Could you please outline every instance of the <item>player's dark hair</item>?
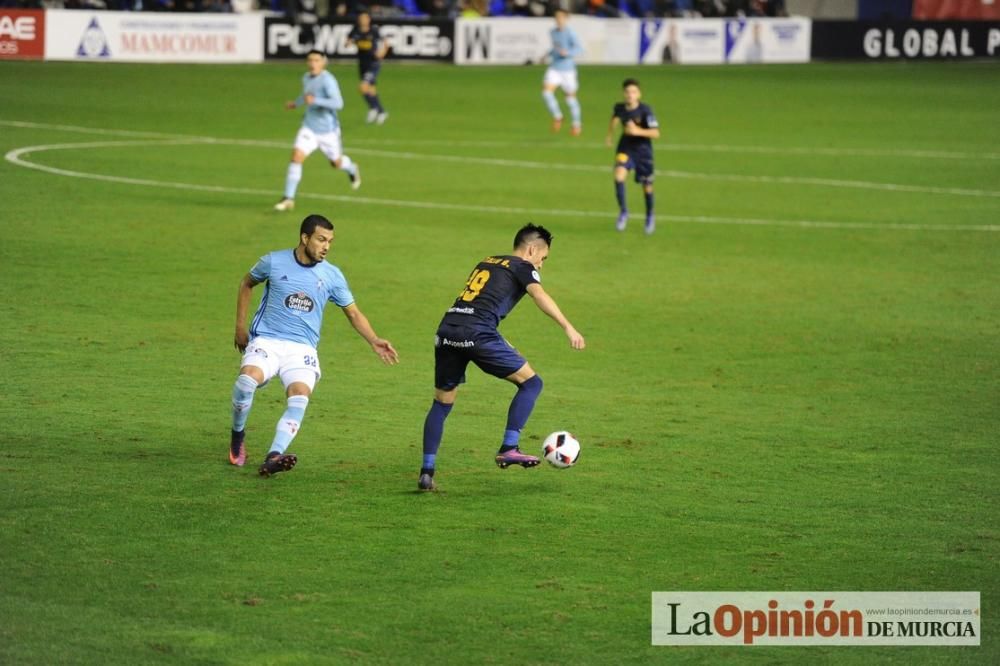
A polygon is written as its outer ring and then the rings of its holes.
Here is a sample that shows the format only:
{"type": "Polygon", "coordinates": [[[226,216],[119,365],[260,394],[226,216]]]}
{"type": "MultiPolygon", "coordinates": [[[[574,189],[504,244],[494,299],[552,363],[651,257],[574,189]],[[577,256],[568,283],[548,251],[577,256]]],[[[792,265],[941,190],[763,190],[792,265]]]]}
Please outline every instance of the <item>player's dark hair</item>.
{"type": "Polygon", "coordinates": [[[303,234],[307,236],[312,236],[317,227],[332,231],[335,227],[328,219],[321,215],[315,214],[311,214],[302,221],[300,228],[300,234],[303,234]]]}
{"type": "Polygon", "coordinates": [[[624,89],[632,85],[636,87],[641,89],[641,87],[638,80],[633,78],[626,78],[622,84],[622,88],[624,89]]]}
{"type": "Polygon", "coordinates": [[[551,246],[553,236],[548,230],[541,226],[529,223],[518,231],[514,239],[513,246],[516,250],[519,246],[527,244],[539,239],[543,240],[547,245],[551,246]]]}
{"type": "Polygon", "coordinates": [[[312,55],[316,54],[324,58],[327,58],[326,53],[320,50],[316,49],[311,49],[307,54],[307,58],[312,55]]]}

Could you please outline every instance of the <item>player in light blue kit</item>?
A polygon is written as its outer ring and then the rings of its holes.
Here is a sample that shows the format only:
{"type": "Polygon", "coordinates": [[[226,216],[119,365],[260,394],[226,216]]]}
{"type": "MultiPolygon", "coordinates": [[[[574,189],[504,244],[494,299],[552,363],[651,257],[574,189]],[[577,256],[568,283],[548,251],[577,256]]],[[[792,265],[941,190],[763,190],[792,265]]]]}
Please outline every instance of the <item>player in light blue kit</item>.
{"type": "Polygon", "coordinates": [[[317,50],[312,50],[306,57],[308,71],[303,77],[303,92],[297,99],[286,103],[286,108],[293,109],[305,105],[306,109],[301,127],[296,137],[290,163],[287,170],[284,197],[273,207],[279,211],[293,210],[296,191],[302,175],[302,163],[318,147],[328,159],[333,167],[347,172],[353,190],[361,186],[360,168],[342,150],[340,126],[337,112],[345,106],[338,83],[332,74],[325,70],[327,60],[325,54],[317,50]]]}
{"type": "Polygon", "coordinates": [[[359,309],[341,270],[325,260],[334,237],[333,226],[324,216],[310,215],[303,220],[300,229],[300,242],[296,248],[276,251],[263,256],[242,279],[238,294],[234,343],[243,354],[240,371],[232,392],[232,426],[229,462],[242,467],[246,461],[245,426],[256,390],[277,375],[283,383],[287,398],[287,408],[278,422],[271,447],[258,471],[264,477],[291,469],[297,462],[297,456],[285,453],[299,429],[313,389],[321,374],[317,350],[323,314],[327,302],[332,302],[341,308],[351,325],[371,346],[374,352],[387,364],[396,364],[399,356],[390,342],[377,336],[366,317],[359,309]],[[246,321],[253,286],[265,283],[265,290],[248,332],[246,321]]]}
{"type": "Polygon", "coordinates": [[[576,96],[578,85],[577,71],[574,58],[583,52],[580,40],[574,30],[567,26],[569,15],[565,9],[556,9],[555,14],[556,27],[551,32],[552,48],[549,53],[550,64],[544,75],[542,96],[546,106],[553,118],[552,131],[557,132],[562,128],[563,116],[554,91],[561,87],[571,118],[571,134],[578,137],[582,131],[582,116],[580,104],[576,96]]]}

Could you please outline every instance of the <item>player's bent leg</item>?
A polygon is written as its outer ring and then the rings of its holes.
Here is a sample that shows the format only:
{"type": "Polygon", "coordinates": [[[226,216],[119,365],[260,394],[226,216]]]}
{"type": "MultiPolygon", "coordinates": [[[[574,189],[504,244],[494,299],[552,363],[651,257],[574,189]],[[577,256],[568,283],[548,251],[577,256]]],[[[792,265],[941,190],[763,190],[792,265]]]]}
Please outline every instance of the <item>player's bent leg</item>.
{"type": "Polygon", "coordinates": [[[361,177],[359,165],[348,156],[343,155],[338,158],[330,161],[331,165],[335,168],[346,172],[349,178],[351,184],[351,188],[355,190],[359,189],[361,185],[361,177]]]}
{"type": "Polygon", "coordinates": [[[306,153],[300,149],[295,148],[292,152],[291,158],[286,173],[286,180],[283,197],[274,207],[277,211],[289,211],[294,209],[294,201],[298,185],[302,176],[302,165],[306,157],[306,153]]]}
{"type": "Polygon", "coordinates": [[[646,217],[644,230],[647,235],[651,234],[655,231],[654,198],[653,187],[652,183],[646,182],[643,187],[646,209],[646,217]]]}
{"type": "Polygon", "coordinates": [[[556,85],[544,84],[542,94],[545,105],[553,119],[551,128],[553,132],[557,132],[561,129],[563,116],[555,95],[556,85]]]}
{"type": "Polygon", "coordinates": [[[436,388],[434,400],[425,418],[423,433],[423,454],[422,465],[418,481],[418,490],[433,490],[437,487],[433,480],[436,463],[436,456],[443,436],[444,424],[453,407],[457,393],[457,387],[448,390],[436,388]]]}
{"type": "MultiPolygon", "coordinates": [[[[283,374],[283,379],[288,381],[286,389],[287,398],[285,411],[279,420],[276,426],[274,439],[265,460],[258,470],[261,476],[268,477],[279,472],[290,470],[297,464],[297,456],[285,452],[300,429],[312,390],[312,384],[315,380],[315,374],[309,375],[309,381],[294,381],[287,378],[298,376],[293,373],[283,374]]],[[[303,371],[307,373],[312,371],[303,371]]]]}
{"type": "Polygon", "coordinates": [[[540,462],[537,457],[524,454],[518,448],[520,434],[528,419],[543,388],[543,381],[526,362],[518,371],[510,375],[506,379],[517,385],[518,389],[509,407],[507,423],[502,444],[495,458],[496,464],[503,469],[511,465],[520,465],[525,468],[537,466],[540,462]]]}
{"type": "Polygon", "coordinates": [[[263,379],[263,374],[261,370],[253,366],[244,366],[234,385],[232,393],[232,418],[231,439],[229,453],[229,462],[233,465],[242,467],[246,460],[245,437],[245,428],[256,390],[263,379]]]}
{"type": "Polygon", "coordinates": [[[621,232],[626,229],[628,218],[628,214],[625,185],[625,181],[628,171],[625,167],[620,166],[616,166],[614,170],[614,182],[616,199],[619,207],[619,214],[616,223],[616,230],[621,232]]]}
{"type": "Polygon", "coordinates": [[[571,121],[571,136],[580,136],[582,132],[582,113],[581,106],[576,96],[575,92],[566,92],[565,97],[566,104],[570,111],[571,121]]]}

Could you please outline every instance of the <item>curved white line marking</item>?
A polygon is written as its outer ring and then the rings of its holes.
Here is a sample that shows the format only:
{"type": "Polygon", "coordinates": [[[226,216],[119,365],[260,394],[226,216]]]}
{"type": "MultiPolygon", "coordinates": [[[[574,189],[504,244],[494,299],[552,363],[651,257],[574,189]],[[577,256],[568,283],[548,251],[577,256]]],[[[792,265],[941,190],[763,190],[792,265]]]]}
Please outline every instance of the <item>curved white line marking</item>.
{"type": "MultiPolygon", "coordinates": [[[[681,152],[749,153],[753,154],[846,156],[869,157],[891,157],[963,160],[1000,160],[1000,153],[990,152],[980,153],[972,152],[922,149],[888,149],[762,146],[722,144],[679,144],[663,142],[657,145],[657,150],[681,152]]],[[[601,142],[523,141],[414,139],[378,139],[353,137],[351,143],[369,145],[397,145],[504,148],[537,147],[541,145],[556,147],[560,150],[573,149],[598,149],[605,152],[608,148],[601,142]]],[[[162,138],[211,138],[156,132],[105,129],[68,125],[39,123],[24,121],[0,120],[0,126],[51,130],[111,136],[162,138]]],[[[287,147],[288,142],[281,142],[280,147],[287,147]]]]}
{"type": "MultiPolygon", "coordinates": [[[[275,195],[273,190],[219,186],[107,175],[76,171],[43,165],[24,159],[28,154],[48,151],[157,145],[257,145],[261,142],[226,141],[208,137],[202,138],[136,140],[51,144],[21,147],[5,153],[5,160],[15,165],[55,175],[131,185],[196,191],[267,196],[275,195]]],[[[732,218],[704,216],[658,215],[661,220],[690,223],[842,229],[973,231],[1000,231],[1000,225],[881,224],[802,220],[773,220],[750,218],[732,218]]],[[[303,197],[324,200],[410,208],[464,211],[469,212],[515,214],[530,216],[585,217],[597,217],[610,219],[614,216],[606,212],[565,209],[540,209],[459,204],[340,195],[299,193],[303,197]]]]}
{"type": "MultiPolygon", "coordinates": [[[[717,174],[670,170],[656,170],[657,175],[673,178],[793,185],[861,189],[896,192],[994,198],[1000,198],[1000,191],[962,188],[911,185],[813,177],[744,175],[738,174],[717,174]]],[[[525,169],[577,171],[608,173],[610,166],[588,165],[446,155],[358,148],[352,148],[351,152],[358,154],[400,159],[508,167],[525,169]]],[[[65,125],[49,125],[16,121],[0,121],[0,124],[91,133],[104,135],[141,136],[233,145],[287,148],[288,143],[275,141],[226,139],[204,136],[92,129],[65,125]]]]}

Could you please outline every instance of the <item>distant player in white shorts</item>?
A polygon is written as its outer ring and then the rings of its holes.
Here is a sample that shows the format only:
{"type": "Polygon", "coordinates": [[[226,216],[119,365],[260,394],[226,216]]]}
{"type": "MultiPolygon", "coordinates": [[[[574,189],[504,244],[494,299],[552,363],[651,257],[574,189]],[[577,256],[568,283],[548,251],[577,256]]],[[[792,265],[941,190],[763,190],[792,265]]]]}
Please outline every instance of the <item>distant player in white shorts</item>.
{"type": "Polygon", "coordinates": [[[292,469],[297,461],[297,456],[285,453],[301,425],[310,396],[321,374],[317,348],[324,309],[329,301],[341,308],[351,325],[371,346],[373,351],[387,364],[396,364],[399,356],[390,342],[378,337],[365,316],[356,305],[348,284],[339,268],[325,261],[334,236],[332,223],[321,215],[309,215],[301,223],[299,245],[295,248],[272,252],[261,257],[240,282],[238,295],[234,344],[243,355],[239,374],[232,392],[232,426],[229,459],[231,464],[242,467],[246,462],[245,427],[256,390],[276,376],[280,378],[287,396],[287,408],[279,420],[271,446],[257,472],[264,477],[292,469]],[[248,330],[247,317],[252,288],[261,283],[266,284],[264,296],[248,330]]]}
{"type": "Polygon", "coordinates": [[[549,53],[550,64],[544,75],[542,96],[546,106],[552,116],[552,132],[560,131],[563,121],[563,115],[555,95],[556,88],[561,88],[571,117],[571,134],[578,137],[582,131],[582,116],[580,104],[576,96],[578,88],[577,71],[574,58],[582,53],[581,43],[574,30],[567,25],[569,16],[567,11],[558,8],[555,12],[556,28],[550,31],[552,47],[549,53]]]}
{"type": "Polygon", "coordinates": [[[317,50],[311,50],[306,59],[308,71],[302,78],[303,92],[297,99],[286,103],[286,108],[293,109],[302,106],[306,107],[301,127],[296,137],[291,159],[287,171],[284,197],[273,207],[280,211],[293,210],[296,191],[301,178],[303,161],[317,148],[321,150],[334,168],[346,171],[353,189],[359,189],[361,182],[359,166],[342,152],[339,120],[337,112],[345,105],[336,78],[325,69],[327,60],[325,54],[317,50]]]}

